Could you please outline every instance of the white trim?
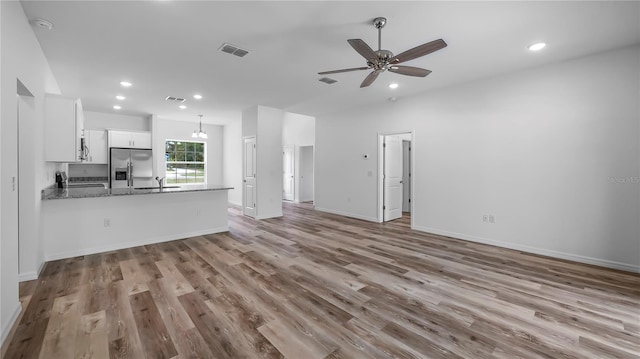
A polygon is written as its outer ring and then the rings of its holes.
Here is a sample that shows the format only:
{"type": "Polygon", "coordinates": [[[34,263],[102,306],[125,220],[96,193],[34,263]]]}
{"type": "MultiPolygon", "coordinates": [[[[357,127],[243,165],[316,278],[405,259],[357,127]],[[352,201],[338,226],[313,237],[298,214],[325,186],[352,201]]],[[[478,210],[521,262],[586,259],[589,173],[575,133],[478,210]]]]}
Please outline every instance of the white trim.
{"type": "Polygon", "coordinates": [[[375,217],[363,216],[362,215],[345,212],[329,209],[317,207],[313,208],[318,211],[334,214],[335,214],[347,217],[359,219],[367,221],[379,223],[377,218],[375,217]]]}
{"type": "Polygon", "coordinates": [[[46,261],[58,260],[80,256],[106,252],[128,248],[171,241],[209,234],[224,232],[228,232],[228,226],[200,230],[198,231],[162,236],[157,237],[135,242],[127,242],[92,248],[80,249],[82,250],[48,254],[45,257],[46,261]]]}
{"type": "Polygon", "coordinates": [[[228,204],[242,208],[242,204],[241,202],[229,201],[228,200],[228,204]]]}
{"type": "Polygon", "coordinates": [[[37,271],[32,271],[24,273],[20,273],[18,277],[19,282],[21,282],[33,280],[38,279],[40,274],[42,271],[47,261],[43,261],[40,265],[37,271]]]}
{"type": "Polygon", "coordinates": [[[416,226],[412,226],[412,230],[420,231],[445,236],[457,239],[480,243],[510,249],[562,259],[604,267],[631,272],[640,273],[640,266],[632,264],[625,263],[590,257],[571,253],[562,252],[540,248],[494,240],[475,236],[441,230],[433,228],[416,226]]]}
{"type": "Polygon", "coordinates": [[[21,312],[22,308],[21,303],[18,301],[10,320],[8,321],[6,325],[2,330],[0,334],[0,343],[1,343],[0,347],[4,345],[6,343],[4,343],[12,329],[21,312]]]}

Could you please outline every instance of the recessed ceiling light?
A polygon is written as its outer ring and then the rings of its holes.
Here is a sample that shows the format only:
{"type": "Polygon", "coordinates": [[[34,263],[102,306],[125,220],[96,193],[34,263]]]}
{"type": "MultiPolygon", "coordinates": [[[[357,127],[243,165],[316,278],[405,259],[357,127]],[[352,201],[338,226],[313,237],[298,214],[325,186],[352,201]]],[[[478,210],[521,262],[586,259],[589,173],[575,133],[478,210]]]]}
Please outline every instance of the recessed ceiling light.
{"type": "Polygon", "coordinates": [[[116,99],[121,100],[125,100],[126,98],[127,97],[120,95],[115,96],[116,99]]]}
{"type": "Polygon", "coordinates": [[[547,45],[543,42],[538,42],[540,43],[535,43],[531,45],[528,46],[528,49],[531,51],[538,51],[544,48],[547,45]]]}
{"type": "Polygon", "coordinates": [[[195,99],[202,99],[202,95],[198,94],[194,94],[193,97],[195,99]]]}
{"type": "Polygon", "coordinates": [[[113,108],[113,109],[118,110],[122,109],[120,108],[122,107],[118,105],[114,105],[113,108]]]}
{"type": "Polygon", "coordinates": [[[126,81],[122,81],[121,83],[120,81],[121,86],[125,87],[129,87],[132,86],[132,83],[126,81]]]}
{"type": "Polygon", "coordinates": [[[185,105],[180,105],[179,108],[181,109],[185,109],[188,107],[185,105]]]}
{"type": "Polygon", "coordinates": [[[398,88],[399,85],[396,83],[391,83],[390,85],[389,83],[389,88],[394,89],[398,88]]]}

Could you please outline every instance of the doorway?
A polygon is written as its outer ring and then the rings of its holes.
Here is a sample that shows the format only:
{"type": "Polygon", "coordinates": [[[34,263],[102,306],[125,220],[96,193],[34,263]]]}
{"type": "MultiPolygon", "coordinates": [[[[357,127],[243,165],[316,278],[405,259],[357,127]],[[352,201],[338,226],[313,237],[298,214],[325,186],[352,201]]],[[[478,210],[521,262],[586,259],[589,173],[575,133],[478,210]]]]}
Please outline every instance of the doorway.
{"type": "Polygon", "coordinates": [[[17,209],[18,271],[20,280],[31,279],[37,276],[38,262],[41,250],[39,243],[37,216],[38,212],[36,206],[36,155],[32,141],[34,137],[33,130],[35,126],[35,98],[21,81],[17,79],[17,144],[17,176],[16,180],[17,202],[17,209]]]}
{"type": "Polygon", "coordinates": [[[246,137],[242,140],[244,144],[243,149],[243,214],[250,217],[255,218],[256,216],[256,137],[246,137]]]}
{"type": "Polygon", "coordinates": [[[295,197],[295,147],[292,145],[283,146],[283,200],[290,201],[294,201],[295,197]]]}
{"type": "Polygon", "coordinates": [[[413,141],[413,131],[405,131],[403,132],[378,134],[378,156],[379,160],[378,167],[378,222],[386,222],[401,218],[404,216],[410,216],[413,206],[411,199],[413,191],[413,187],[411,177],[411,173],[414,162],[413,153],[411,149],[413,141]]]}

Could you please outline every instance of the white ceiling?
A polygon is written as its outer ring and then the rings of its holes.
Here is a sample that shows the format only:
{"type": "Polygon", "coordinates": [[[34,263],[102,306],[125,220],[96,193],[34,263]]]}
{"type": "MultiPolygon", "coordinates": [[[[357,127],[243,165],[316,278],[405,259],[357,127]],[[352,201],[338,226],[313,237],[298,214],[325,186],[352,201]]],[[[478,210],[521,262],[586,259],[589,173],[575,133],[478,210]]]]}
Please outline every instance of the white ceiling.
{"type": "Polygon", "coordinates": [[[114,112],[115,94],[128,96],[119,112],[125,114],[155,114],[163,118],[197,121],[197,114],[204,114],[205,122],[218,123],[237,118],[243,109],[259,104],[313,116],[387,100],[391,96],[400,98],[433,89],[640,43],[640,2],[576,2],[481,2],[357,1],[353,2],[281,1],[21,1],[29,19],[44,18],[55,24],[52,31],[33,28],[64,95],[82,98],[86,110],[114,112]],[[377,45],[377,32],[370,22],[378,15],[389,19],[382,33],[382,47],[396,54],[423,43],[439,38],[445,39],[449,47],[405,64],[433,70],[427,78],[414,78],[386,72],[369,88],[358,88],[367,71],[330,75],[339,82],[330,86],[320,82],[317,72],[365,65],[365,61],[345,41],[351,38],[363,38],[374,50],[377,45]],[[217,50],[225,41],[251,51],[243,59],[217,50]],[[168,95],[187,98],[185,111],[163,100],[168,95]],[[528,52],[526,46],[537,41],[547,42],[547,47],[539,53],[528,52]],[[134,84],[130,89],[121,89],[119,82],[126,79],[134,84]],[[391,90],[387,87],[390,82],[399,82],[399,89],[391,90]],[[205,97],[197,102],[190,96],[199,92],[205,97]]]}

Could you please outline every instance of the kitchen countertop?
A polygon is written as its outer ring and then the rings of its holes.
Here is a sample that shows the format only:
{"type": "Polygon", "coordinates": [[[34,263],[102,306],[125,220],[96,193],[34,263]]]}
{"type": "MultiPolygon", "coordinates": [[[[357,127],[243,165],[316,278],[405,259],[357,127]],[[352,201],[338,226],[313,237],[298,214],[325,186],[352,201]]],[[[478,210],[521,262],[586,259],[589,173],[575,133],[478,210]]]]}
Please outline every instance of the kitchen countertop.
{"type": "Polygon", "coordinates": [[[170,188],[164,188],[161,192],[159,188],[149,189],[109,189],[98,187],[62,188],[50,187],[43,190],[41,194],[42,200],[68,199],[77,198],[84,198],[107,197],[117,196],[138,195],[160,194],[179,193],[188,192],[209,191],[228,190],[234,188],[221,185],[209,185],[205,187],[195,187],[187,186],[170,188]]]}

